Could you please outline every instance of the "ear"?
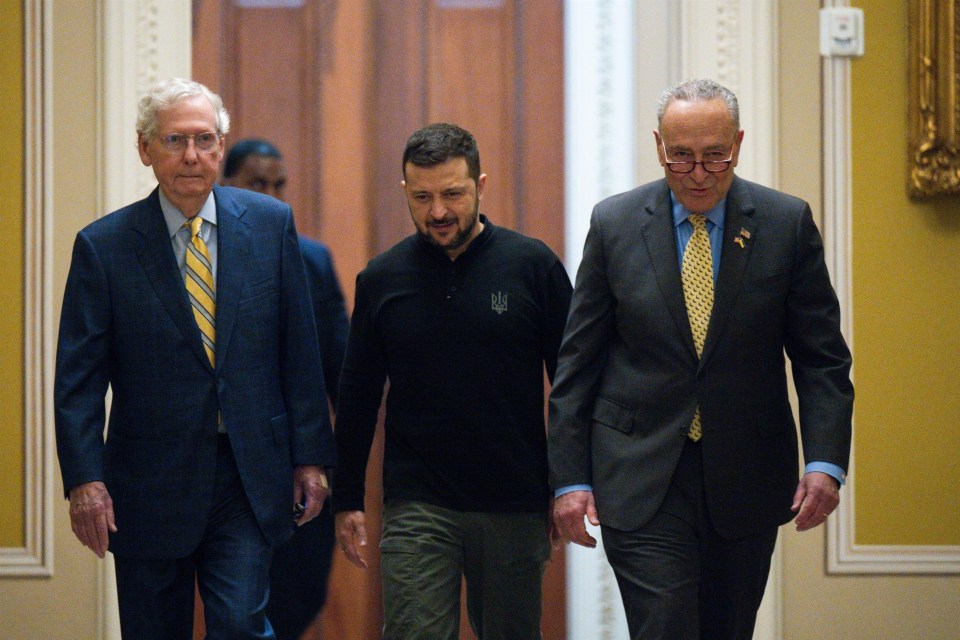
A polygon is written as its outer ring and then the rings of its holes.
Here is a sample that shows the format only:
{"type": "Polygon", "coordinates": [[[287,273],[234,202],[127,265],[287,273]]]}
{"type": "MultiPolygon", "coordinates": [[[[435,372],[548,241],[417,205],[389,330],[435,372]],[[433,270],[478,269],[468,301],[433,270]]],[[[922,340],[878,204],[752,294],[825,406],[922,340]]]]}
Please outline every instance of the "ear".
{"type": "Polygon", "coordinates": [[[217,165],[222,165],[225,155],[225,137],[219,134],[218,139],[217,165]]]}
{"type": "Polygon", "coordinates": [[[658,129],[652,130],[655,141],[657,154],[660,165],[664,166],[666,159],[664,155],[662,143],[658,129]]]}
{"type": "Polygon", "coordinates": [[[151,166],[152,162],[147,150],[149,142],[142,134],[138,134],[137,146],[139,155],[144,166],[151,166]]]}
{"type": "Polygon", "coordinates": [[[484,173],[479,176],[476,183],[477,191],[477,197],[478,201],[482,199],[484,189],[487,177],[487,174],[484,173]]]}
{"type": "Polygon", "coordinates": [[[735,148],[733,155],[732,167],[736,167],[738,163],[740,148],[741,150],[742,140],[744,135],[744,131],[742,129],[738,131],[735,139],[736,143],[735,148]]]}

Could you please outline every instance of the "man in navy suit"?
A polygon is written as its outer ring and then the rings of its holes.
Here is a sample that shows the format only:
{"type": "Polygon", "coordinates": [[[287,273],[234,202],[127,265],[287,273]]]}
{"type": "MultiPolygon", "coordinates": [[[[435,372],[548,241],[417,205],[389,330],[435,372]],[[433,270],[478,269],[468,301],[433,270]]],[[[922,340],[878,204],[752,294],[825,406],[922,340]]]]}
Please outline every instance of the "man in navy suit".
{"type": "MultiPolygon", "coordinates": [[[[315,520],[296,530],[291,540],[276,549],[270,571],[270,599],[266,608],[278,640],[297,640],[321,610],[326,600],[328,579],[331,567],[334,536],[333,517],[330,509],[323,509],[315,520]]],[[[335,408],[340,373],[349,327],[343,296],[334,268],[330,252],[323,244],[301,235],[299,241],[306,271],[309,292],[312,301],[328,398],[335,408]]],[[[287,174],[282,156],[276,146],[267,141],[253,138],[238,141],[228,151],[224,163],[222,184],[256,191],[283,200],[287,174]]]]}
{"type": "Polygon", "coordinates": [[[230,121],[220,98],[198,83],[174,78],[156,84],[140,101],[137,123],[138,149],[143,164],[152,167],[160,186],[147,197],[90,224],[77,235],[62,309],[55,384],[57,446],[73,531],[100,558],[109,550],[115,557],[121,630],[126,639],[192,638],[194,580],[204,601],[207,638],[275,638],[265,612],[272,549],[290,537],[295,522],[305,523],[318,515],[328,492],[325,468],[334,465],[335,457],[313,317],[305,291],[307,285],[291,209],[276,200],[243,190],[215,186],[230,121]],[[109,426],[104,441],[105,397],[112,390],[109,426]],[[184,281],[204,282],[203,270],[210,279],[200,295],[184,281]],[[196,305],[206,295],[214,304],[196,305]]]}
{"type": "Polygon", "coordinates": [[[585,529],[584,517],[601,527],[604,550],[618,580],[633,640],[750,640],[764,589],[779,526],[794,518],[800,531],[820,526],[837,505],[849,457],[854,391],[849,377],[851,357],[840,330],[840,311],[824,260],[822,243],[807,202],[734,176],[742,138],[735,95],[711,80],[685,82],[662,93],[654,137],[665,178],[604,200],[593,211],[550,400],[549,456],[556,528],[562,538],[589,547],[597,543],[585,529]],[[789,400],[784,351],[789,356],[797,395],[805,468],[801,477],[796,429],[789,400]]]}

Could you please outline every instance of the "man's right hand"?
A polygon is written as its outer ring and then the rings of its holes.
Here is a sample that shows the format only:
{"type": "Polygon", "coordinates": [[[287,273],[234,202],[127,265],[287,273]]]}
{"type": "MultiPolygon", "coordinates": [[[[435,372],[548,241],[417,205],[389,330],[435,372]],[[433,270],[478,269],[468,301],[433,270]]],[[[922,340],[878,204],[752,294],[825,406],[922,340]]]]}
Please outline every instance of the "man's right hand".
{"type": "Polygon", "coordinates": [[[587,547],[592,548],[596,547],[597,541],[587,532],[584,520],[585,516],[594,527],[600,525],[592,491],[572,491],[554,499],[553,506],[553,521],[557,536],[559,541],[567,541],[587,547]]]}
{"type": "Polygon", "coordinates": [[[367,568],[367,563],[359,549],[367,545],[367,536],[365,528],[365,515],[363,511],[347,511],[337,513],[335,517],[335,530],[338,543],[348,560],[356,566],[362,569],[367,568]]]}
{"type": "Polygon", "coordinates": [[[83,545],[89,547],[98,557],[103,558],[109,546],[109,534],[117,531],[114,520],[112,500],[103,482],[97,481],[74,486],[69,492],[70,514],[72,530],[83,545]]]}

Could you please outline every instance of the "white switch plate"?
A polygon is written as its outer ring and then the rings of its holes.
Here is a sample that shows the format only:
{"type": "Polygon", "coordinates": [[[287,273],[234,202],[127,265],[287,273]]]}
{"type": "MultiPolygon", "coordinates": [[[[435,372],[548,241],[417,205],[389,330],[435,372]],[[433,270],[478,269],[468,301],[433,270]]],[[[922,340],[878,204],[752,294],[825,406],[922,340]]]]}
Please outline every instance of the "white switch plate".
{"type": "Polygon", "coordinates": [[[836,56],[857,57],[864,55],[864,44],[863,13],[862,9],[846,7],[834,7],[820,9],[820,55],[828,57],[836,56]]]}

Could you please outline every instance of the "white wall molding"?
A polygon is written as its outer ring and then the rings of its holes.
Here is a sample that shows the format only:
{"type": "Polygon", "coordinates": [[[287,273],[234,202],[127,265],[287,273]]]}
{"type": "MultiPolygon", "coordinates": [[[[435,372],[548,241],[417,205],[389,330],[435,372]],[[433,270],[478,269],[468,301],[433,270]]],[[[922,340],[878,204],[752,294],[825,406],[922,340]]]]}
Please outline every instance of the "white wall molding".
{"type": "Polygon", "coordinates": [[[24,317],[23,373],[24,396],[24,521],[25,547],[0,548],[0,576],[51,576],[53,572],[53,501],[54,455],[52,396],[53,348],[52,305],[52,148],[51,27],[52,0],[37,2],[24,1],[24,92],[25,96],[24,177],[24,317]]]}
{"type": "MultiPolygon", "coordinates": [[[[634,82],[637,38],[634,1],[630,0],[565,0],[564,10],[565,30],[565,261],[569,273],[574,274],[579,265],[592,207],[600,199],[635,186],[636,153],[634,149],[636,118],[634,82]]],[[[619,640],[628,637],[626,620],[616,581],[604,554],[599,528],[588,527],[599,543],[595,550],[569,544],[566,548],[567,634],[568,640],[619,640]]]]}
{"type": "MultiPolygon", "coordinates": [[[[852,157],[850,60],[845,57],[823,58],[824,237],[826,258],[841,306],[841,328],[852,350],[854,342],[853,325],[852,239],[852,157]]],[[[865,545],[856,543],[855,501],[856,469],[856,446],[852,447],[847,486],[841,492],[841,500],[835,516],[827,520],[827,571],[836,574],[960,574],[960,546],[896,545],[865,545]]],[[[827,6],[848,6],[847,0],[829,0],[827,6]]]]}
{"type": "Polygon", "coordinates": [[[567,267],[573,274],[579,263],[593,205],[602,198],[634,186],[635,151],[631,143],[635,138],[634,76],[635,42],[634,6],[632,0],[597,0],[593,2],[565,0],[565,62],[565,168],[566,238],[565,254],[567,267]]]}

